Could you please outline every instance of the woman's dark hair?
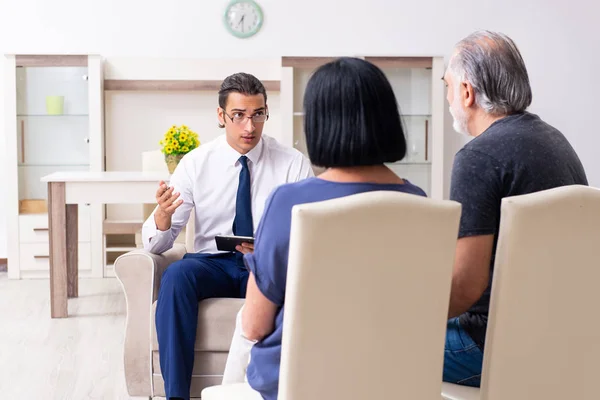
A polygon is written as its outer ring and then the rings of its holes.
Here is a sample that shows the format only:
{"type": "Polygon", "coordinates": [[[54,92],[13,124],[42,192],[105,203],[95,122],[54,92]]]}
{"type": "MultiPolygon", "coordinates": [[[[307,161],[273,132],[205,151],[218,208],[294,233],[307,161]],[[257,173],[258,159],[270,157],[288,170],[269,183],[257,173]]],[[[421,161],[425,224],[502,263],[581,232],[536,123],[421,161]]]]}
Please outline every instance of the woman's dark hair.
{"type": "Polygon", "coordinates": [[[265,105],[267,101],[267,97],[266,90],[261,81],[251,74],[239,72],[241,73],[236,73],[225,78],[221,85],[219,92],[218,91],[219,96],[218,101],[221,108],[225,109],[229,93],[233,92],[251,96],[260,94],[264,95],[265,105]]]}
{"type": "Polygon", "coordinates": [[[375,165],[402,160],[406,153],[406,143],[398,106],[392,87],[383,72],[376,66],[364,60],[355,58],[340,58],[318,68],[311,77],[307,85],[304,98],[304,127],[309,158],[314,165],[322,167],[343,167],[375,165]]]}

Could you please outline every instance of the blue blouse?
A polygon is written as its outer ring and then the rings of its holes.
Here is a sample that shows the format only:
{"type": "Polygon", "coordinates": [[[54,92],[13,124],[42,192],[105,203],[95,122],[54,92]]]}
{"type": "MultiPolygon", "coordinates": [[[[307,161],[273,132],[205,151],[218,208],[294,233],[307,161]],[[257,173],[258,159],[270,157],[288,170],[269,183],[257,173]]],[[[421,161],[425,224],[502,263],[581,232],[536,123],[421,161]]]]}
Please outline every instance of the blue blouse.
{"type": "Polygon", "coordinates": [[[247,370],[248,383],[267,400],[277,400],[281,350],[285,294],[289,247],[292,207],[298,204],[317,202],[365,192],[383,190],[398,191],[422,196],[426,196],[423,190],[407,181],[403,184],[345,183],[327,181],[319,178],[313,177],[294,183],[282,185],[273,191],[267,200],[264,213],[256,232],[254,252],[244,256],[246,266],[254,274],[257,285],[262,294],[278,307],[275,323],[274,331],[256,344],[251,351],[251,360],[247,370]]]}

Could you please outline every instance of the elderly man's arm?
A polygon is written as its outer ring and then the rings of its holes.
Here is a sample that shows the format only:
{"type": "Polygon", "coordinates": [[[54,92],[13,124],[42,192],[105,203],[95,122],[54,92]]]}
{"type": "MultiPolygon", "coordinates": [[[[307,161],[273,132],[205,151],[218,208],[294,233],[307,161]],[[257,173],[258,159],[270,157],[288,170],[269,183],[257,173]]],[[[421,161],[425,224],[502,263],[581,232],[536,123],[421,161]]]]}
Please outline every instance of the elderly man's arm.
{"type": "Polygon", "coordinates": [[[480,236],[471,236],[458,239],[452,281],[448,318],[456,317],[464,313],[476,303],[481,297],[489,283],[490,265],[493,247],[494,235],[482,235],[480,236]]]}
{"type": "Polygon", "coordinates": [[[494,238],[499,226],[501,202],[503,197],[503,173],[504,167],[497,160],[482,152],[463,148],[455,157],[452,173],[450,193],[450,199],[461,203],[462,211],[453,272],[449,311],[448,316],[452,318],[460,315],[467,311],[479,300],[489,284],[491,259],[494,245],[494,238]]]}

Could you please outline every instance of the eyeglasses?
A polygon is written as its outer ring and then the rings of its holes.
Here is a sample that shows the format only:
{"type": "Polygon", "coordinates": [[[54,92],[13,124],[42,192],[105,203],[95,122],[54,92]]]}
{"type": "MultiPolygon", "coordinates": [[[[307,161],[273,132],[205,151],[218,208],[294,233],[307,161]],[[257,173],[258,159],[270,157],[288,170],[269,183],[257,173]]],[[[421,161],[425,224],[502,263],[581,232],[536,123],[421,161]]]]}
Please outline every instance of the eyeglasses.
{"type": "Polygon", "coordinates": [[[232,117],[224,111],[223,111],[225,115],[229,117],[232,122],[236,124],[243,124],[246,122],[246,118],[251,119],[255,123],[263,123],[268,120],[269,116],[265,111],[260,111],[251,116],[248,116],[243,113],[239,112],[234,112],[232,117]]]}

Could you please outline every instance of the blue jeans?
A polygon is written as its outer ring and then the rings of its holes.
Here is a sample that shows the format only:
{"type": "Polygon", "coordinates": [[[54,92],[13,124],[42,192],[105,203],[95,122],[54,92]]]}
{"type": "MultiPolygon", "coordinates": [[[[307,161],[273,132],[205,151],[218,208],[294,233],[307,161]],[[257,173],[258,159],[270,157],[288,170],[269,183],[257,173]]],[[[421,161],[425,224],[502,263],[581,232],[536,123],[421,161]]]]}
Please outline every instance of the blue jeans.
{"type": "Polygon", "coordinates": [[[444,362],[443,377],[443,381],[467,386],[478,387],[480,386],[483,357],[483,353],[477,345],[464,329],[461,328],[458,318],[448,320],[447,327],[444,362]]]}
{"type": "Polygon", "coordinates": [[[198,318],[198,302],[207,298],[224,297],[244,298],[249,274],[234,253],[212,254],[188,254],[170,266],[163,273],[156,310],[156,324],[161,370],[165,383],[165,391],[168,399],[175,397],[189,399],[194,359],[194,348],[198,318]]]}

